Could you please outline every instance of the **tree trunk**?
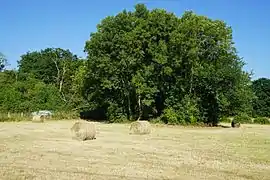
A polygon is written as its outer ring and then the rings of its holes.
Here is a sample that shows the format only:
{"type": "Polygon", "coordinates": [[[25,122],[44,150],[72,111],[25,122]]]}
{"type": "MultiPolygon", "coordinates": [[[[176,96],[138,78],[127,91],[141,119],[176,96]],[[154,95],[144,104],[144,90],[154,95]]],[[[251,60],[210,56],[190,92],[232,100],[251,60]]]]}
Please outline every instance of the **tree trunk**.
{"type": "Polygon", "coordinates": [[[60,70],[56,61],[56,60],[53,59],[53,61],[55,64],[57,71],[57,79],[56,77],[57,81],[57,85],[59,85],[59,91],[62,97],[62,100],[66,102],[67,104],[67,101],[63,92],[62,91],[63,86],[64,76],[66,72],[66,68],[64,64],[63,69],[62,76],[60,70]]]}
{"type": "Polygon", "coordinates": [[[66,70],[65,65],[63,68],[63,71],[60,83],[59,84],[59,91],[62,92],[62,88],[64,79],[64,77],[66,70]]]}
{"type": "Polygon", "coordinates": [[[131,107],[130,98],[130,94],[129,92],[127,97],[128,103],[128,120],[130,120],[131,112],[131,107]]]}
{"type": "Polygon", "coordinates": [[[59,84],[60,78],[60,70],[56,61],[56,60],[53,59],[53,61],[55,64],[57,71],[57,84],[59,84]]]}
{"type": "Polygon", "coordinates": [[[141,101],[141,95],[139,95],[138,98],[139,114],[139,116],[137,120],[138,121],[139,121],[142,115],[141,101]]]}

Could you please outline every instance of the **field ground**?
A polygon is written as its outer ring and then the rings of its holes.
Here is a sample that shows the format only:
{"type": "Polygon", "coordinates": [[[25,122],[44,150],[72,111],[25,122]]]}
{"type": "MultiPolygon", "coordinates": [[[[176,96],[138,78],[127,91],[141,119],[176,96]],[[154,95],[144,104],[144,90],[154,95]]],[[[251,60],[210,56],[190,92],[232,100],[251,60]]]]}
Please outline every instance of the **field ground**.
{"type": "Polygon", "coordinates": [[[195,128],[173,127],[154,127],[152,135],[128,135],[129,128],[129,124],[97,124],[98,132],[96,140],[82,142],[71,139],[70,129],[75,121],[51,121],[44,123],[20,122],[0,123],[0,179],[46,179],[50,180],[55,179],[91,179],[96,180],[111,179],[170,179],[181,180],[206,179],[214,180],[225,179],[229,180],[236,179],[256,179],[263,180],[270,179],[270,126],[252,125],[243,125],[243,127],[238,129],[228,128],[195,128]]]}

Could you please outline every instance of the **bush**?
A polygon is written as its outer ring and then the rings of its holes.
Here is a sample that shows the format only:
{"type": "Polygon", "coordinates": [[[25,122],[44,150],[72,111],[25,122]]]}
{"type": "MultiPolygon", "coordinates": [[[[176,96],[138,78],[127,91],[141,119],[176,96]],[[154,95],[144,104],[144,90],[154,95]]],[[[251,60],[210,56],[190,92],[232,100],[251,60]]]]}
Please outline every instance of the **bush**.
{"type": "MultiPolygon", "coordinates": [[[[30,121],[32,120],[32,116],[31,113],[10,113],[10,115],[7,114],[9,113],[0,113],[0,122],[13,122],[26,121],[30,121]]],[[[71,119],[77,119],[79,118],[79,114],[77,112],[73,111],[69,112],[57,112],[53,113],[52,118],[52,119],[56,120],[71,119]]]]}
{"type": "Polygon", "coordinates": [[[258,117],[254,119],[254,123],[257,124],[270,124],[269,119],[266,117],[258,117]]]}
{"type": "Polygon", "coordinates": [[[234,120],[235,123],[248,124],[252,124],[253,122],[252,123],[252,118],[246,114],[241,114],[236,116],[235,116],[233,120],[234,120]]]}
{"type": "Polygon", "coordinates": [[[198,122],[200,122],[200,115],[198,107],[196,100],[193,99],[188,96],[186,96],[179,102],[174,102],[169,105],[164,111],[161,118],[163,122],[174,125],[174,124],[189,125],[197,125],[198,122]]]}
{"type": "Polygon", "coordinates": [[[232,120],[228,117],[221,117],[220,120],[220,122],[229,123],[231,123],[232,120]]]}
{"type": "Polygon", "coordinates": [[[166,124],[175,125],[179,124],[184,125],[185,123],[185,118],[183,113],[175,111],[174,109],[170,107],[170,108],[165,109],[163,115],[161,117],[162,121],[166,123],[166,124]]]}
{"type": "Polygon", "coordinates": [[[77,119],[79,118],[79,114],[78,113],[74,111],[66,112],[61,111],[60,113],[60,111],[58,112],[53,113],[52,118],[56,120],[60,120],[67,119],[65,120],[72,119],[77,119]]]}
{"type": "Polygon", "coordinates": [[[31,118],[30,114],[13,113],[10,113],[9,117],[8,114],[9,113],[0,113],[0,122],[14,122],[27,121],[31,120],[31,118]]]}
{"type": "Polygon", "coordinates": [[[123,123],[127,122],[127,118],[123,113],[123,109],[120,107],[115,103],[110,103],[106,113],[106,117],[107,117],[110,123],[123,123]]]}
{"type": "Polygon", "coordinates": [[[163,124],[164,123],[160,117],[156,117],[158,118],[150,119],[150,123],[155,124],[163,124]]]}

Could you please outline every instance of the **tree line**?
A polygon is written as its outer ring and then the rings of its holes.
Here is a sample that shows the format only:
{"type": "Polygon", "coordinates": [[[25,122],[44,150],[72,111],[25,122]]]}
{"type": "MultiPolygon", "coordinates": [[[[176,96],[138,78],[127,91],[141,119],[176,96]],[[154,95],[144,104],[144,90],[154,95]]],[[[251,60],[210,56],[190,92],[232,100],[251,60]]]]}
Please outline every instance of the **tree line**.
{"type": "Polygon", "coordinates": [[[84,51],[88,54],[86,59],[79,58],[70,51],[59,48],[48,48],[38,51],[28,52],[22,55],[18,61],[18,70],[4,70],[7,61],[3,54],[0,55],[0,112],[30,112],[43,109],[58,111],[92,111],[99,118],[107,119],[112,122],[120,122],[126,120],[149,119],[159,119],[165,123],[176,124],[190,124],[203,123],[211,125],[216,125],[222,117],[234,116],[242,114],[255,117],[260,116],[270,117],[270,79],[263,78],[253,81],[251,79],[252,74],[243,70],[244,62],[237,53],[232,36],[232,29],[224,21],[211,19],[204,16],[197,15],[191,11],[187,11],[180,17],[161,9],[148,10],[144,4],[137,4],[134,11],[123,11],[114,16],[108,16],[97,25],[97,31],[91,34],[89,40],[86,41],[84,51]]]}

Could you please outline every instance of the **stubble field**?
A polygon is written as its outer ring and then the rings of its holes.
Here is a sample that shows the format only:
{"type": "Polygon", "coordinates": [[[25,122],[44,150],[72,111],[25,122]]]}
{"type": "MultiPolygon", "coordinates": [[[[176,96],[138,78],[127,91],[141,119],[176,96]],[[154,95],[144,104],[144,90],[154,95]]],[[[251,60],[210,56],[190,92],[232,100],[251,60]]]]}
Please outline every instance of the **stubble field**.
{"type": "Polygon", "coordinates": [[[116,179],[169,179],[182,180],[205,179],[212,180],[226,179],[230,180],[235,179],[257,179],[262,180],[270,179],[270,126],[252,125],[243,125],[240,129],[226,128],[194,128],[159,126],[153,126],[153,132],[149,135],[129,135],[129,124],[107,124],[97,123],[98,132],[97,139],[89,141],[80,142],[71,138],[70,129],[75,121],[50,121],[45,123],[19,122],[0,123],[0,179],[25,179],[29,180],[34,179],[91,179],[95,180],[116,179]]]}

